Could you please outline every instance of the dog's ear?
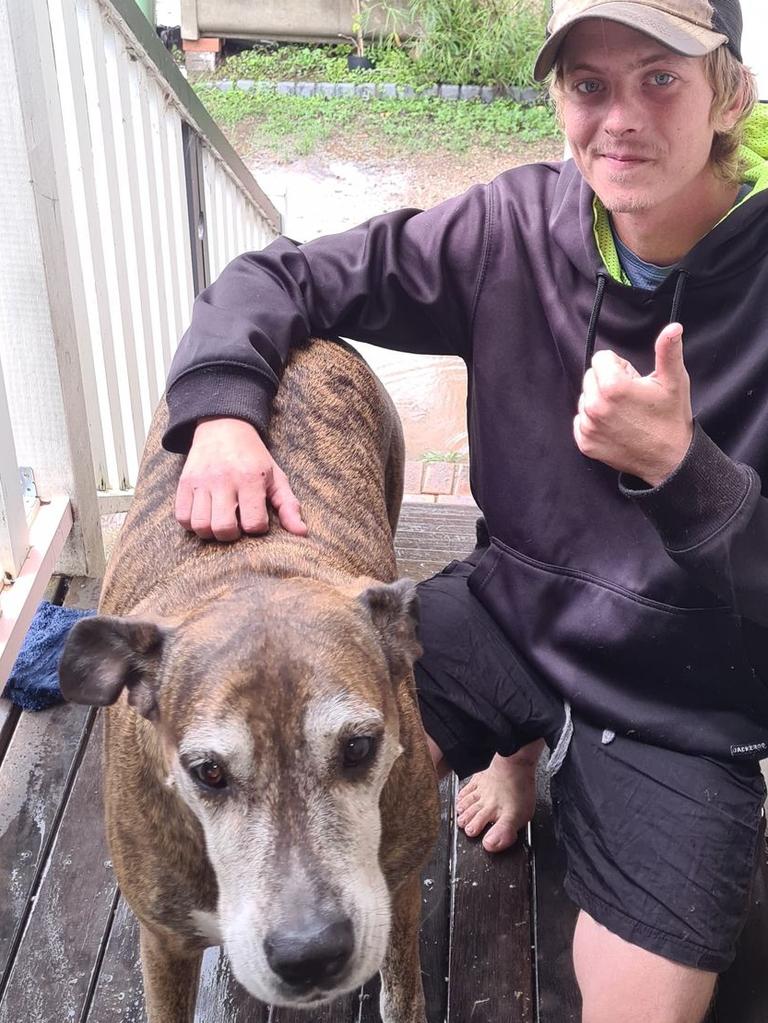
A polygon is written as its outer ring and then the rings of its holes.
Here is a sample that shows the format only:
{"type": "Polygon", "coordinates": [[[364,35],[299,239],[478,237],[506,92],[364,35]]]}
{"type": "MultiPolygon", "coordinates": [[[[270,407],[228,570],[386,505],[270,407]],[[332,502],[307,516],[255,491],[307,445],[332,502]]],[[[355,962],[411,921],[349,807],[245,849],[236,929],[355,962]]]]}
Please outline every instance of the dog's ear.
{"type": "Polygon", "coordinates": [[[130,702],[141,715],[150,718],[154,717],[157,704],[157,673],[168,631],[151,621],[107,616],[96,616],[82,619],[70,631],[59,662],[59,679],[63,695],[68,701],[99,706],[110,705],[117,700],[124,687],[128,688],[130,702]]]}
{"type": "Polygon", "coordinates": [[[369,586],[359,595],[358,600],[368,612],[381,638],[383,649],[393,677],[397,677],[411,667],[422,651],[418,638],[419,612],[418,596],[415,583],[407,578],[392,583],[369,586]]]}

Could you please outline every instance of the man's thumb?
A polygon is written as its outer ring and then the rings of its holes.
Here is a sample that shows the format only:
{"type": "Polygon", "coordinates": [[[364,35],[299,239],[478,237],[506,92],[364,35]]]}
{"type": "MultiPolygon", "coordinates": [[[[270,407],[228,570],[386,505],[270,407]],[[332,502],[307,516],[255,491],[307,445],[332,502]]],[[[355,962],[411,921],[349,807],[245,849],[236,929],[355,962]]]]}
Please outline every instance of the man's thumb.
{"type": "Polygon", "coordinates": [[[654,375],[663,382],[673,383],[681,379],[686,373],[683,357],[683,329],[681,324],[673,323],[666,326],[659,335],[655,344],[655,366],[654,375]]]}

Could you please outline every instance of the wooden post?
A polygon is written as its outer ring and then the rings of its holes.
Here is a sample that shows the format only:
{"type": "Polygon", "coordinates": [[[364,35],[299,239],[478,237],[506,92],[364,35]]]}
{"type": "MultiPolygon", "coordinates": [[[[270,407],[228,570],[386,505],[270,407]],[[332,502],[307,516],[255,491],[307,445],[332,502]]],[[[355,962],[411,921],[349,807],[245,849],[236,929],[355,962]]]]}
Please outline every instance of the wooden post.
{"type": "Polygon", "coordinates": [[[76,314],[66,241],[74,230],[59,98],[46,0],[0,0],[0,90],[4,98],[0,113],[1,160],[0,219],[4,226],[0,258],[0,301],[4,371],[11,420],[19,461],[33,468],[39,493],[43,501],[70,498],[75,521],[57,567],[62,573],[99,576],[104,572],[104,558],[76,326],[76,314]]]}

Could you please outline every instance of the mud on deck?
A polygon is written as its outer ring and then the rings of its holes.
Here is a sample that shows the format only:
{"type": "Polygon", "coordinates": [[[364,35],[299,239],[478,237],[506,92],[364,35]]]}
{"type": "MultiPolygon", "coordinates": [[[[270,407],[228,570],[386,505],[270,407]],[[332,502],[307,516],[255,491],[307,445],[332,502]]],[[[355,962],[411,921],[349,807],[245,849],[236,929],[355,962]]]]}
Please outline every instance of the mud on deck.
{"type": "MultiPolygon", "coordinates": [[[[101,722],[97,711],[68,704],[35,714],[20,714],[0,700],[0,1023],[138,1023],[145,1018],[138,953],[138,928],[114,881],[102,827],[100,761],[101,722]]],[[[570,943],[576,912],[562,890],[563,863],[554,841],[547,791],[542,783],[536,816],[526,836],[511,851],[491,858],[456,829],[453,810],[455,786],[448,778],[441,789],[442,829],[435,853],[423,876],[422,964],[430,1023],[578,1023],[579,1003],[570,961],[570,943]]],[[[219,949],[210,949],[204,959],[196,1019],[200,1023],[359,1023],[378,1021],[376,982],[323,1010],[300,1012],[269,1009],[246,996],[232,978],[219,949]]],[[[717,1001],[708,1023],[765,1023],[768,1018],[768,920],[766,870],[756,881],[752,910],[735,966],[720,980],[717,1001]]],[[[401,573],[420,580],[469,551],[474,543],[474,509],[430,505],[405,506],[396,540],[401,573]]],[[[57,597],[69,606],[95,607],[100,585],[90,579],[60,580],[57,597]]]]}

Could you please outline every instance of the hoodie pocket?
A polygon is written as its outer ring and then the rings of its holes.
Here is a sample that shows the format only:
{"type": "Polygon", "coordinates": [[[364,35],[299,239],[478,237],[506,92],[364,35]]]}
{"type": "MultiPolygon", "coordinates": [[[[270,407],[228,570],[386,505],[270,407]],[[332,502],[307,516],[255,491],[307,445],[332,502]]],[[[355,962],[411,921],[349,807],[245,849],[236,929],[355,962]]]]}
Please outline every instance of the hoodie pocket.
{"type": "Polygon", "coordinates": [[[686,608],[661,603],[585,573],[536,561],[495,539],[469,579],[469,585],[524,657],[577,709],[590,714],[595,720],[658,742],[723,753],[726,734],[736,742],[747,742],[758,731],[764,739],[768,717],[768,692],[746,656],[740,620],[728,607],[686,608]],[[678,713],[687,710],[702,711],[694,716],[678,713]]]}

